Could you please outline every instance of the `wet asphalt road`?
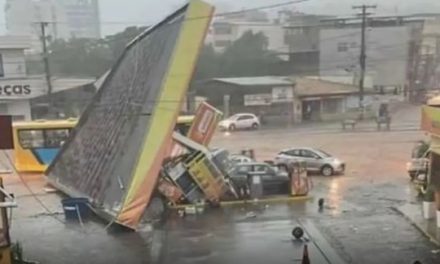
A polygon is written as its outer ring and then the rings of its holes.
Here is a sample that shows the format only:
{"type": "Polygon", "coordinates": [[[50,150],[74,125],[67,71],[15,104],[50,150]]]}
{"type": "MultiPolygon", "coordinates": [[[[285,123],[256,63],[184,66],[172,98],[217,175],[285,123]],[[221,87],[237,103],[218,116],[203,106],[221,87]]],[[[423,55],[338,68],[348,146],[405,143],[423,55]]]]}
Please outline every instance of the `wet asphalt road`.
{"type": "MultiPolygon", "coordinates": [[[[433,264],[440,264],[440,255],[437,250],[416,228],[396,211],[395,207],[409,203],[418,203],[404,167],[415,141],[423,138],[423,133],[416,131],[325,133],[297,133],[293,131],[280,129],[275,131],[238,132],[231,135],[218,134],[214,141],[214,146],[221,146],[235,152],[253,145],[259,160],[271,159],[280,149],[292,146],[302,146],[319,147],[345,160],[348,166],[345,175],[330,177],[313,176],[314,187],[313,200],[298,202],[228,207],[199,216],[190,216],[185,218],[171,217],[167,223],[154,231],[143,229],[136,233],[110,234],[104,230],[105,223],[89,222],[83,227],[66,225],[50,216],[38,205],[17,180],[7,179],[7,187],[16,194],[20,206],[13,214],[12,236],[14,241],[22,241],[27,258],[45,263],[287,263],[300,263],[303,242],[292,242],[290,233],[293,227],[299,225],[306,227],[312,263],[360,263],[411,263],[416,260],[433,264]],[[318,211],[317,198],[325,198],[325,208],[323,212],[318,211]]],[[[45,194],[42,190],[43,180],[29,177],[31,186],[52,212],[61,212],[59,197],[54,194],[45,194]]]]}
{"type": "Polygon", "coordinates": [[[324,198],[326,202],[326,209],[322,214],[306,213],[308,219],[314,222],[323,235],[347,263],[411,263],[417,259],[425,263],[440,263],[440,254],[435,246],[428,241],[409,221],[394,209],[406,203],[418,203],[413,189],[405,170],[405,164],[409,159],[412,147],[416,141],[425,138],[422,132],[405,130],[386,132],[358,132],[328,133],[324,130],[320,132],[296,135],[285,130],[269,132],[265,131],[251,132],[241,132],[231,135],[219,134],[215,141],[222,145],[228,145],[231,150],[237,152],[247,146],[254,145],[259,160],[268,160],[274,157],[279,150],[288,147],[299,147],[304,146],[320,148],[346,161],[347,169],[345,175],[328,178],[313,176],[315,184],[313,195],[318,198],[324,198]]]}

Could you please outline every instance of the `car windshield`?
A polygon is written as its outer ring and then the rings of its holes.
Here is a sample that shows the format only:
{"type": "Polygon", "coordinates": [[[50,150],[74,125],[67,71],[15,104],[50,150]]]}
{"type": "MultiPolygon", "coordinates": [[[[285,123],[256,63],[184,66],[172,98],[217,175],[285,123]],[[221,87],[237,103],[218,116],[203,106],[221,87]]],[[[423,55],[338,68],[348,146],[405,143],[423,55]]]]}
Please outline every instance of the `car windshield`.
{"type": "Polygon", "coordinates": [[[328,158],[333,156],[332,155],[322,150],[318,149],[314,151],[319,155],[324,158],[328,158]]]}

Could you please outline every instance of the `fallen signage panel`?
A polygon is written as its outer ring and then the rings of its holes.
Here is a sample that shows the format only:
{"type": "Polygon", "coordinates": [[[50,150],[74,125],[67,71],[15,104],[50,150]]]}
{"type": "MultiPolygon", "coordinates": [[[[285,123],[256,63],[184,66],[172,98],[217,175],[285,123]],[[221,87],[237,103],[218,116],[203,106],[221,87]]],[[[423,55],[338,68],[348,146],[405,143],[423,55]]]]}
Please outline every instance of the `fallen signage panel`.
{"type": "Polygon", "coordinates": [[[205,146],[208,146],[210,142],[217,127],[218,122],[219,122],[224,114],[212,106],[205,102],[202,102],[198,108],[196,113],[195,118],[189,131],[187,137],[192,140],[196,142],[205,146]]]}
{"type": "Polygon", "coordinates": [[[46,173],[51,183],[69,195],[76,197],[87,197],[98,212],[113,221],[130,228],[136,228],[149,201],[156,184],[163,160],[171,144],[172,133],[201,48],[213,14],[213,7],[199,0],[194,0],[164,20],[143,33],[130,43],[103,83],[101,88],[81,118],[70,139],[64,146],[46,173]]]}

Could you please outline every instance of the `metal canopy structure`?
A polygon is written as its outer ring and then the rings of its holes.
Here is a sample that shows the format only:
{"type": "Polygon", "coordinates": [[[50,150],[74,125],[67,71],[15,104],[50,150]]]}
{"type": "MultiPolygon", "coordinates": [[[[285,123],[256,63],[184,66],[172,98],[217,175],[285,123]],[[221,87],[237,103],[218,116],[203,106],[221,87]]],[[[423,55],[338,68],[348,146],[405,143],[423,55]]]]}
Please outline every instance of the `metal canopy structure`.
{"type": "Polygon", "coordinates": [[[99,91],[79,121],[70,138],[46,172],[48,179],[58,188],[71,196],[88,198],[97,211],[110,220],[130,228],[136,228],[153,192],[163,160],[172,141],[172,133],[201,48],[213,14],[213,7],[199,0],[194,0],[133,40],[126,48],[124,52],[103,83],[99,91]]]}

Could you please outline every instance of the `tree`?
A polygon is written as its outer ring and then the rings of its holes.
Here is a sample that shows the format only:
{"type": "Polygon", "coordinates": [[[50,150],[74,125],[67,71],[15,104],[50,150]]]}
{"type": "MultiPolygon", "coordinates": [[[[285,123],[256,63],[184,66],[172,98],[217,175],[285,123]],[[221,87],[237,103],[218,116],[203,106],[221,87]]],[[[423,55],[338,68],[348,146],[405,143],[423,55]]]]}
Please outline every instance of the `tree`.
{"type": "MultiPolygon", "coordinates": [[[[50,53],[49,57],[52,73],[56,76],[77,76],[94,77],[98,78],[112,66],[122,53],[128,43],[138,35],[147,29],[144,27],[128,27],[123,31],[114,35],[108,36],[102,39],[73,38],[69,40],[54,40],[49,46],[50,53]]],[[[45,68],[42,67],[41,58],[32,57],[27,62],[27,66],[29,74],[42,74],[45,68]]]]}
{"type": "Polygon", "coordinates": [[[200,54],[198,62],[196,68],[194,79],[199,80],[212,78],[217,76],[219,71],[219,67],[218,63],[219,59],[219,55],[215,53],[214,47],[210,44],[204,46],[200,54]]]}
{"type": "Polygon", "coordinates": [[[280,63],[280,59],[273,53],[268,50],[268,41],[266,36],[262,32],[254,33],[251,31],[247,31],[237,40],[227,47],[223,53],[217,54],[212,46],[210,45],[205,46],[200,55],[196,70],[195,79],[200,80],[216,77],[239,77],[248,76],[271,75],[276,74],[278,67],[274,67],[280,63]]]}
{"type": "Polygon", "coordinates": [[[220,70],[224,75],[237,77],[242,76],[253,76],[273,74],[271,66],[279,61],[275,54],[271,53],[268,49],[268,39],[262,32],[254,33],[251,31],[246,31],[240,38],[225,49],[224,53],[221,57],[220,65],[222,66],[220,70]]]}
{"type": "Polygon", "coordinates": [[[60,40],[54,41],[50,46],[50,53],[49,58],[53,74],[60,76],[64,75],[73,76],[79,76],[100,77],[109,68],[113,60],[111,52],[104,40],[84,39],[72,39],[68,41],[60,40]]]}
{"type": "Polygon", "coordinates": [[[131,26],[133,27],[128,27],[123,31],[119,33],[112,35],[108,36],[104,39],[112,53],[114,58],[116,59],[120,56],[127,45],[130,41],[131,41],[137,36],[146,30],[149,27],[141,27],[131,26]]]}

